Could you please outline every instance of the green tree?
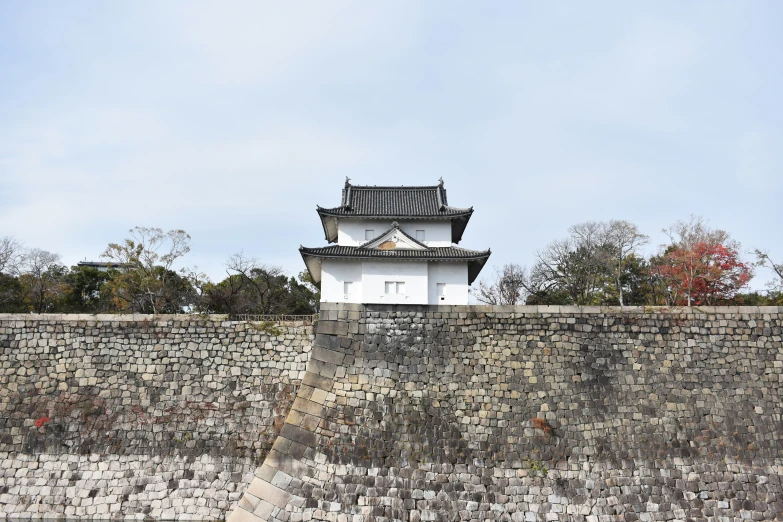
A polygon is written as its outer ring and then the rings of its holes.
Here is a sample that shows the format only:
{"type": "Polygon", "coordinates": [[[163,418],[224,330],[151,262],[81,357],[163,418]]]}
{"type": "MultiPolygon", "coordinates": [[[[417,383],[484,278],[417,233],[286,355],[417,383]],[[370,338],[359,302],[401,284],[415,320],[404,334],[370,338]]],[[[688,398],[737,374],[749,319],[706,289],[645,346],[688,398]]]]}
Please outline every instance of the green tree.
{"type": "Polygon", "coordinates": [[[290,296],[289,304],[283,313],[294,315],[309,315],[318,312],[320,301],[320,292],[314,283],[308,271],[305,270],[299,273],[297,278],[291,277],[289,280],[288,285],[290,296]]]}
{"type": "Polygon", "coordinates": [[[0,273],[0,313],[17,313],[29,311],[24,308],[23,294],[23,288],[18,278],[12,275],[0,273]]]}
{"type": "Polygon", "coordinates": [[[219,313],[233,315],[249,314],[254,315],[308,315],[316,312],[320,299],[320,294],[306,271],[299,274],[297,278],[285,276],[280,268],[260,263],[255,259],[246,257],[240,253],[231,257],[227,264],[227,277],[218,283],[207,282],[203,287],[198,306],[199,311],[205,313],[219,313]]]}
{"type": "Polygon", "coordinates": [[[188,307],[193,298],[193,289],[187,278],[173,270],[173,264],[190,251],[190,237],[184,230],[171,230],[165,233],[159,228],[136,227],[130,230],[130,236],[121,243],[111,243],[101,256],[117,264],[119,273],[108,282],[106,286],[113,298],[115,305],[119,310],[140,313],[179,313],[188,307]]]}
{"type": "Polygon", "coordinates": [[[61,311],[69,313],[108,313],[116,311],[108,284],[115,276],[121,274],[116,270],[103,271],[93,267],[85,266],[73,266],[63,279],[66,286],[61,305],[61,311]]]}
{"type": "Polygon", "coordinates": [[[769,291],[765,293],[755,291],[753,292],[737,294],[735,298],[735,303],[747,306],[778,306],[783,305],[783,292],[769,291]]]}
{"type": "MultiPolygon", "coordinates": [[[[632,306],[659,305],[665,304],[666,289],[652,272],[651,261],[640,256],[630,255],[625,260],[621,277],[621,283],[624,290],[624,301],[623,305],[632,306]]],[[[612,302],[611,304],[619,304],[619,302],[612,302]]]]}
{"type": "Polygon", "coordinates": [[[198,310],[203,313],[213,313],[233,315],[249,308],[248,303],[248,297],[246,289],[247,281],[245,277],[239,274],[229,274],[225,279],[217,283],[206,281],[200,293],[201,297],[199,300],[198,310]]]}

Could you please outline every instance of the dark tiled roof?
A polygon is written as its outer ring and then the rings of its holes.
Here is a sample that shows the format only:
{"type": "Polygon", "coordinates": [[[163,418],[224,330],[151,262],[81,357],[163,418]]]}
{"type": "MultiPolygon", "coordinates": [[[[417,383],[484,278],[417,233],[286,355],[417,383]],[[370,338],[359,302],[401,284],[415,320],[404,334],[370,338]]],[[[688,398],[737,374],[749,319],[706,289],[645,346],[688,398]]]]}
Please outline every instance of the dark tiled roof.
{"type": "Polygon", "coordinates": [[[303,256],[324,257],[369,258],[404,259],[460,260],[466,260],[488,258],[491,252],[470,250],[458,247],[430,247],[425,250],[405,249],[383,250],[362,248],[354,246],[343,246],[336,245],[324,247],[314,248],[299,247],[303,256]]]}
{"type": "Polygon", "coordinates": [[[79,261],[76,265],[81,267],[100,268],[128,268],[133,265],[115,262],[89,261],[79,261]]]}
{"type": "Polygon", "coordinates": [[[458,208],[448,206],[446,190],[442,185],[413,187],[386,187],[346,185],[343,191],[342,203],[339,207],[331,208],[318,208],[319,213],[340,216],[375,217],[426,217],[431,218],[460,216],[472,213],[472,208],[458,208]]]}
{"type": "Polygon", "coordinates": [[[341,246],[337,245],[317,248],[300,247],[300,252],[311,275],[316,282],[321,282],[320,262],[323,258],[364,259],[411,260],[438,261],[463,261],[468,263],[468,284],[472,284],[475,280],[491,254],[490,250],[484,251],[477,251],[456,247],[429,247],[423,250],[405,249],[385,250],[362,248],[354,246],[341,246]]]}

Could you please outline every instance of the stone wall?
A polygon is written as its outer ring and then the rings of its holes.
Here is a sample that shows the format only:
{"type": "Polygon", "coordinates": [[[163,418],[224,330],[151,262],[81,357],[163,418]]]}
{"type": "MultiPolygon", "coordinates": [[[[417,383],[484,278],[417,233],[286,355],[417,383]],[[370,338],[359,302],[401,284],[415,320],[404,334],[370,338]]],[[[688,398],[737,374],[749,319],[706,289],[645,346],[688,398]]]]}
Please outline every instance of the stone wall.
{"type": "Polygon", "coordinates": [[[783,404],[783,308],[619,309],[552,307],[398,307],[340,305],[323,307],[306,373],[279,437],[229,518],[229,522],[327,520],[332,522],[450,520],[574,521],[731,520],[783,520],[783,404]]]}
{"type": "Polygon", "coordinates": [[[223,519],[278,435],[302,378],[311,345],[312,327],[304,323],[276,324],[227,321],[220,317],[176,316],[58,316],[0,315],[0,517],[63,516],[186,518],[198,520],[223,519]]]}
{"type": "Polygon", "coordinates": [[[325,305],[314,339],[309,326],[229,322],[216,317],[0,316],[0,517],[78,516],[132,518],[221,519],[231,512],[231,521],[497,520],[783,520],[783,404],[783,308],[601,309],[555,307],[402,307],[325,305]]]}

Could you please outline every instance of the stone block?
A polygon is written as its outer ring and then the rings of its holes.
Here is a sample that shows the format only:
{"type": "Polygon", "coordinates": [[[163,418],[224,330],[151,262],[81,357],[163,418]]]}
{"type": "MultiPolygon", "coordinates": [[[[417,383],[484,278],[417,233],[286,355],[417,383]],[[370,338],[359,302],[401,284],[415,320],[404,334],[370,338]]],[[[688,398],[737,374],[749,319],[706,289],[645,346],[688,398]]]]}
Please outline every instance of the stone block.
{"type": "Polygon", "coordinates": [[[348,323],[344,321],[334,321],[326,320],[324,321],[319,321],[316,328],[316,334],[320,334],[336,336],[346,336],[348,333],[348,323]]]}
{"type": "Polygon", "coordinates": [[[251,494],[246,492],[241,498],[237,504],[237,508],[240,508],[250,513],[254,512],[255,508],[257,507],[260,500],[259,498],[251,494]]]}
{"type": "Polygon", "coordinates": [[[275,511],[276,507],[274,504],[265,500],[261,500],[253,513],[257,516],[262,520],[267,521],[274,511],[275,511]]]}
{"type": "Polygon", "coordinates": [[[261,500],[268,502],[280,508],[284,508],[292,496],[291,494],[269,483],[255,477],[246,491],[259,499],[259,506],[261,500]]]}
{"type": "Polygon", "coordinates": [[[315,446],[316,438],[316,434],[300,427],[289,424],[286,424],[281,431],[280,436],[287,438],[291,441],[311,447],[315,446]]]}
{"type": "Polygon", "coordinates": [[[271,482],[277,470],[274,468],[265,464],[256,469],[254,476],[266,481],[271,482]]]}
{"type": "Polygon", "coordinates": [[[336,372],[337,366],[330,363],[312,359],[308,363],[307,372],[317,374],[323,377],[330,379],[334,377],[336,372]]]}
{"type": "Polygon", "coordinates": [[[226,522],[266,522],[266,518],[261,517],[244,509],[240,507],[236,507],[231,513],[226,520],[226,522]]]}
{"type": "Polygon", "coordinates": [[[323,407],[322,405],[303,398],[297,397],[292,405],[292,409],[297,411],[319,417],[323,417],[323,407]]]}
{"type": "Polygon", "coordinates": [[[313,388],[326,390],[329,391],[333,390],[334,382],[332,379],[324,377],[314,373],[307,372],[304,377],[302,382],[307,385],[313,388]]]}
{"type": "Polygon", "coordinates": [[[268,465],[293,477],[300,478],[311,475],[311,468],[300,460],[294,458],[288,455],[282,454],[272,450],[268,455],[265,462],[268,465]]]}
{"type": "Polygon", "coordinates": [[[311,357],[312,359],[321,361],[337,365],[340,365],[343,361],[345,354],[344,353],[331,350],[318,346],[314,346],[311,352],[311,357]]]}
{"type": "Polygon", "coordinates": [[[321,347],[330,350],[338,350],[341,345],[341,337],[334,336],[321,334],[320,333],[315,335],[314,346],[321,347]]]}

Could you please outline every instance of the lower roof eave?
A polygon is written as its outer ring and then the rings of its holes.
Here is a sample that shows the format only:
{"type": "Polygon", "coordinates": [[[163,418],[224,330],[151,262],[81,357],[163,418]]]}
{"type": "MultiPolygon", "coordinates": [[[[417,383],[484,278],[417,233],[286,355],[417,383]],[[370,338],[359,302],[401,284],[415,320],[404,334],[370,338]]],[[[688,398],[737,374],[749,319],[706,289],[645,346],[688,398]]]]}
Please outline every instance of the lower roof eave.
{"type": "Polygon", "coordinates": [[[488,259],[492,252],[488,250],[486,256],[479,258],[475,259],[468,263],[468,284],[471,285],[476,279],[486,263],[488,259]]]}
{"type": "Polygon", "coordinates": [[[301,254],[303,258],[308,257],[323,259],[363,260],[378,260],[401,261],[433,261],[456,262],[485,261],[489,258],[490,253],[479,256],[461,257],[403,257],[383,256],[361,255],[350,255],[324,254],[302,251],[301,254]]]}
{"type": "Polygon", "coordinates": [[[466,257],[393,257],[366,255],[341,255],[313,252],[301,247],[300,253],[314,281],[320,284],[321,276],[321,259],[328,259],[355,260],[376,260],[398,262],[423,261],[426,262],[463,262],[468,263],[468,285],[473,283],[485,265],[492,251],[482,252],[478,255],[466,257]]]}
{"type": "Polygon", "coordinates": [[[311,277],[316,284],[320,284],[321,280],[321,258],[315,256],[311,256],[300,250],[300,253],[308,271],[311,277]]]}

